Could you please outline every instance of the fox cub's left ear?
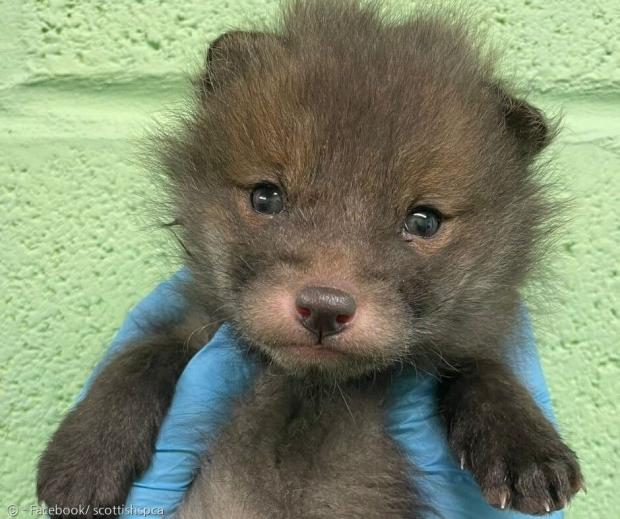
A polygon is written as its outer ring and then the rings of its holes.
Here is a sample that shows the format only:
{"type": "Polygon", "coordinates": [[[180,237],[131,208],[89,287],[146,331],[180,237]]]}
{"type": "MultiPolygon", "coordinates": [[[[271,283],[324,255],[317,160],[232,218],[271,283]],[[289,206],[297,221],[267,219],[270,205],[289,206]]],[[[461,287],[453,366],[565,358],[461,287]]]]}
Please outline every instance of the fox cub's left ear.
{"type": "Polygon", "coordinates": [[[497,96],[505,123],[506,128],[514,137],[520,150],[525,156],[532,158],[541,152],[553,139],[555,135],[555,127],[540,110],[522,99],[509,94],[503,87],[496,85],[493,88],[497,96]]]}

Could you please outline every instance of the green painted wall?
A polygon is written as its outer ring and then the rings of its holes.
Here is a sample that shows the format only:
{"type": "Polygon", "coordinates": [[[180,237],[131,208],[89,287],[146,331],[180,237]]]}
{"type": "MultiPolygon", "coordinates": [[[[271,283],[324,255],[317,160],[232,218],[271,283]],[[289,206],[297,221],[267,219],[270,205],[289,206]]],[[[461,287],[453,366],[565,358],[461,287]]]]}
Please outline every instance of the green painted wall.
{"type": "MultiPolygon", "coordinates": [[[[160,279],[177,267],[165,235],[150,228],[146,204],[153,191],[143,170],[136,163],[137,144],[152,120],[180,101],[185,89],[183,74],[195,66],[206,41],[239,22],[272,14],[276,3],[263,0],[110,1],[80,0],[0,0],[0,509],[12,503],[27,507],[34,503],[33,480],[37,456],[129,308],[160,279]]],[[[550,152],[567,192],[575,197],[574,215],[554,264],[553,304],[534,312],[541,349],[563,434],[581,455],[590,493],[577,497],[568,516],[572,519],[618,518],[617,506],[619,449],[618,399],[620,395],[619,319],[620,187],[620,4],[619,0],[575,1],[545,0],[476,0],[477,7],[495,42],[506,50],[506,65],[545,110],[565,113],[564,132],[550,152]]]]}

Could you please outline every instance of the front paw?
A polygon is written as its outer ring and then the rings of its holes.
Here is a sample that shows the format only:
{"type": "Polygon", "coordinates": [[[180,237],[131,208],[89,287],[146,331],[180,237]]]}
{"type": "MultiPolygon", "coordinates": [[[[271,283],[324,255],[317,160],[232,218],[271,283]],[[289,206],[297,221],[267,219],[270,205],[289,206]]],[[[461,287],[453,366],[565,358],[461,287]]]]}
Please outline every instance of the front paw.
{"type": "Polygon", "coordinates": [[[114,517],[118,513],[125,500],[134,475],[131,464],[127,463],[127,456],[115,456],[107,444],[96,432],[80,430],[70,414],[63,425],[56,433],[50,442],[39,463],[37,479],[37,498],[53,510],[51,516],[55,518],[89,518],[114,517]]]}
{"type": "Polygon", "coordinates": [[[38,499],[54,510],[50,515],[55,518],[73,518],[112,517],[116,516],[114,506],[118,511],[126,498],[125,484],[122,485],[118,474],[114,474],[114,468],[101,466],[100,460],[95,460],[94,456],[73,452],[69,458],[62,459],[46,452],[40,464],[37,480],[37,491],[38,499]],[[109,510],[110,514],[104,514],[103,510],[109,510]]]}
{"type": "Polygon", "coordinates": [[[480,486],[485,499],[493,506],[502,509],[510,508],[526,514],[540,515],[564,508],[576,492],[585,487],[575,453],[565,445],[550,425],[543,431],[532,429],[528,435],[516,425],[498,430],[482,430],[462,424],[460,431],[458,427],[450,433],[450,442],[455,452],[459,455],[461,467],[471,471],[480,486]]]}

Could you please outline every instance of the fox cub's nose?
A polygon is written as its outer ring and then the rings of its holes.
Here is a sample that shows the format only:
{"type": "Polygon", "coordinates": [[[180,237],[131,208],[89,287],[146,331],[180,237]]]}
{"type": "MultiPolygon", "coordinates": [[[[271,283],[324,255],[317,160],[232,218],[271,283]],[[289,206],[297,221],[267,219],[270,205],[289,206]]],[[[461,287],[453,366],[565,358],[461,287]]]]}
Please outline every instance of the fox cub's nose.
{"type": "Polygon", "coordinates": [[[296,306],[297,314],[303,326],[316,335],[320,344],[323,337],[336,334],[342,331],[352,319],[355,313],[356,307],[355,299],[349,294],[338,289],[327,287],[305,287],[299,293],[296,299],[296,306]]]}

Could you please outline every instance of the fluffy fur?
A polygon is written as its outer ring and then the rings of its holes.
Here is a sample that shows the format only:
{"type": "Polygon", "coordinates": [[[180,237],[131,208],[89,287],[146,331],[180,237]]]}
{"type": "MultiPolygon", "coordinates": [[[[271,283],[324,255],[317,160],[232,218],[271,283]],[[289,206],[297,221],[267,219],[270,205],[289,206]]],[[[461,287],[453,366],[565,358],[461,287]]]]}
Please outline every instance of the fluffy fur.
{"type": "Polygon", "coordinates": [[[239,407],[230,424],[221,432],[192,488],[178,513],[179,519],[222,518],[266,519],[357,518],[362,517],[372,519],[401,518],[418,519],[427,509],[410,482],[413,471],[402,457],[393,441],[386,436],[383,425],[383,405],[389,378],[360,381],[346,386],[314,384],[269,369],[258,380],[254,389],[239,407]]]}
{"type": "Polygon", "coordinates": [[[276,27],[224,34],[209,47],[204,71],[196,78],[193,107],[177,128],[158,137],[157,147],[192,282],[184,289],[193,313],[182,328],[158,332],[117,359],[117,363],[144,368],[142,379],[108,368],[88,396],[64,421],[41,460],[38,495],[48,503],[122,503],[131,479],[144,469],[177,375],[191,353],[184,347],[188,328],[205,330],[193,338],[194,350],[208,337],[214,322],[230,322],[244,347],[258,352],[271,366],[225,430],[182,510],[181,517],[360,517],[359,502],[367,502],[366,517],[421,517],[423,506],[408,478],[408,469],[382,427],[382,384],[370,384],[405,364],[440,378],[438,401],[455,455],[472,471],[490,504],[536,514],[562,507],[582,485],[577,461],[504,363],[506,337],[517,320],[519,294],[555,215],[534,160],[554,134],[541,112],[513,94],[495,74],[492,58],[481,51],[477,36],[454,16],[422,12],[407,18],[387,18],[376,4],[314,0],[287,4],[276,27]],[[317,340],[295,318],[295,294],[307,285],[331,286],[348,291],[358,301],[355,321],[345,332],[324,339],[328,354],[309,354],[317,340]],[[339,399],[321,398],[318,412],[298,387],[328,388],[341,383],[352,396],[361,435],[352,434],[339,399]],[[410,208],[431,207],[443,215],[438,233],[431,238],[405,237],[402,224],[410,208]],[[286,210],[271,217],[254,212],[249,200],[252,189],[263,181],[282,187],[286,210]],[[338,440],[313,450],[322,434],[338,440]],[[263,440],[272,446],[248,457],[263,440]],[[110,408],[116,409],[117,419],[105,424],[110,408]],[[331,486],[315,476],[324,469],[331,486]],[[133,445],[128,455],[120,439],[133,445]],[[358,477],[342,476],[347,467],[358,477]]]}

